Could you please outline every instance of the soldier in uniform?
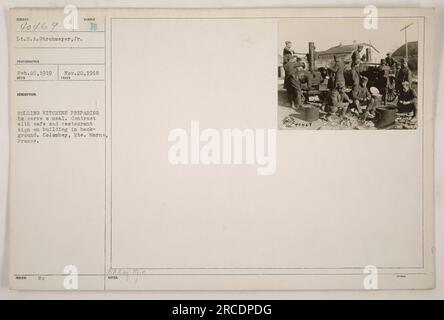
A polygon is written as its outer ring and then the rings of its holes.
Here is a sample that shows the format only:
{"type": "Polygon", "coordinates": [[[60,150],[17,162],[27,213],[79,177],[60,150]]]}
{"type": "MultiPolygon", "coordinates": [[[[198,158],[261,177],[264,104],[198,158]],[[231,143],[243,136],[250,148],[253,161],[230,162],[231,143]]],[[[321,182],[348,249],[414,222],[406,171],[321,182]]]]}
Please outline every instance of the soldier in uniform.
{"type": "Polygon", "coordinates": [[[416,94],[414,90],[410,87],[410,83],[408,81],[404,81],[402,84],[402,89],[399,94],[398,101],[398,111],[402,113],[413,113],[413,118],[415,118],[417,113],[416,109],[416,94]]]}
{"type": "Polygon", "coordinates": [[[361,53],[363,49],[363,45],[361,44],[360,43],[355,51],[354,50],[351,57],[352,61],[351,66],[353,67],[359,62],[357,61],[361,62],[361,53]]]}
{"type": "Polygon", "coordinates": [[[376,104],[374,99],[369,91],[367,87],[368,77],[363,77],[360,85],[353,89],[353,103],[357,110],[360,115],[364,115],[364,111],[362,110],[362,106],[366,106],[366,115],[374,116],[376,109],[376,104]]]}
{"type": "Polygon", "coordinates": [[[344,75],[345,65],[341,58],[337,58],[335,55],[334,59],[335,63],[334,62],[333,66],[329,69],[334,72],[334,79],[332,85],[333,88],[336,88],[341,84],[345,85],[345,79],[344,75]]]}
{"type": "Polygon", "coordinates": [[[285,66],[291,59],[294,55],[295,53],[293,49],[292,48],[292,42],[290,41],[285,41],[285,46],[283,50],[283,65],[285,74],[284,77],[284,89],[287,89],[287,75],[286,71],[285,66]]]}
{"type": "Polygon", "coordinates": [[[390,81],[390,77],[391,69],[389,65],[387,64],[385,59],[381,59],[379,69],[381,71],[382,79],[381,78],[382,84],[382,94],[384,98],[384,104],[387,104],[387,97],[389,89],[390,81]]]}
{"type": "Polygon", "coordinates": [[[293,55],[295,55],[295,51],[292,48],[292,42],[290,41],[285,41],[285,46],[283,50],[283,63],[284,65],[290,60],[293,55]]]}
{"type": "Polygon", "coordinates": [[[390,67],[391,72],[394,74],[396,74],[398,62],[393,58],[390,52],[388,53],[387,54],[385,60],[387,66],[390,67]]]}
{"type": "Polygon", "coordinates": [[[302,101],[301,97],[302,93],[300,77],[300,70],[301,66],[294,55],[284,66],[285,72],[285,79],[288,98],[291,107],[297,110],[298,108],[302,106],[302,101]]]}
{"type": "Polygon", "coordinates": [[[361,69],[360,60],[357,60],[356,64],[352,67],[352,76],[353,86],[353,90],[358,87],[359,87],[361,80],[361,74],[360,76],[361,69]]]}
{"type": "Polygon", "coordinates": [[[401,67],[398,72],[396,79],[397,90],[400,91],[402,90],[402,83],[406,81],[408,82],[410,87],[411,87],[412,81],[412,73],[408,67],[407,60],[405,59],[401,59],[401,67]]]}
{"type": "Polygon", "coordinates": [[[348,96],[345,91],[345,85],[341,83],[339,83],[337,88],[332,90],[330,93],[329,102],[327,111],[332,114],[334,114],[340,111],[342,116],[346,116],[345,115],[348,109],[348,107],[351,102],[350,98],[348,96]]]}

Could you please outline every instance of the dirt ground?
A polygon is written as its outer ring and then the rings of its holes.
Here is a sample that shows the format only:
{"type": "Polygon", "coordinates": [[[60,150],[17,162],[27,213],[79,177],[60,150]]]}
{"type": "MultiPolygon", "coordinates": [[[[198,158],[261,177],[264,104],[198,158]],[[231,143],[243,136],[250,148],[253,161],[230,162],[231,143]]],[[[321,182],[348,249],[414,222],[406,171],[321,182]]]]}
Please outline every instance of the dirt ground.
{"type": "MultiPolygon", "coordinates": [[[[277,117],[278,121],[278,129],[291,130],[327,130],[331,129],[338,130],[376,130],[374,122],[370,120],[363,121],[353,114],[349,112],[345,118],[329,115],[320,111],[320,117],[317,121],[311,122],[304,121],[304,107],[308,107],[317,104],[305,103],[302,108],[297,111],[290,107],[285,89],[283,89],[283,81],[279,79],[278,88],[278,113],[277,117]]],[[[387,129],[416,129],[416,124],[411,122],[412,117],[407,115],[397,114],[395,124],[387,129]]],[[[396,105],[395,102],[388,105],[396,105]]]]}

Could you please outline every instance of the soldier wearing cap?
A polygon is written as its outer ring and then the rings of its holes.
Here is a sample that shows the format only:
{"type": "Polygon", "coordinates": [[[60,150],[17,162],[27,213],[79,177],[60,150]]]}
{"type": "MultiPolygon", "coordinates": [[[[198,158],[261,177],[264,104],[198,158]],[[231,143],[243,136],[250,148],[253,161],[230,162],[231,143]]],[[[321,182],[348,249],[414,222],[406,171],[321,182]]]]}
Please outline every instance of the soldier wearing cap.
{"type": "Polygon", "coordinates": [[[380,62],[379,70],[382,71],[382,75],[385,77],[389,77],[390,73],[390,66],[387,64],[385,59],[381,59],[380,62]]]}
{"type": "Polygon", "coordinates": [[[328,105],[327,105],[329,113],[334,114],[340,111],[342,116],[345,116],[346,113],[349,105],[351,102],[350,98],[348,96],[345,91],[345,85],[342,83],[338,83],[338,85],[336,89],[334,89],[330,92],[329,101],[328,105]]]}
{"type": "Polygon", "coordinates": [[[285,84],[290,105],[290,107],[297,109],[302,106],[302,98],[301,100],[302,93],[300,77],[300,73],[301,69],[300,62],[298,62],[296,57],[292,56],[290,60],[284,65],[285,75],[285,84]]]}
{"type": "Polygon", "coordinates": [[[345,79],[344,75],[345,65],[341,58],[337,58],[335,55],[334,59],[334,63],[329,69],[334,72],[334,76],[332,88],[336,88],[341,84],[345,84],[345,79]]]}
{"type": "Polygon", "coordinates": [[[391,69],[389,65],[387,63],[385,59],[381,59],[379,69],[383,78],[382,79],[382,94],[384,98],[384,104],[388,103],[387,102],[387,94],[389,90],[391,69]]]}
{"type": "Polygon", "coordinates": [[[358,87],[359,87],[361,80],[361,74],[360,76],[361,68],[360,60],[357,60],[355,65],[352,68],[352,73],[351,71],[352,76],[353,86],[353,90],[358,87]]]}
{"type": "Polygon", "coordinates": [[[417,97],[415,91],[410,87],[410,83],[408,81],[404,81],[402,84],[402,88],[399,94],[398,99],[398,111],[401,113],[413,113],[413,118],[417,117],[416,116],[417,111],[416,104],[417,97]]]}
{"type": "Polygon", "coordinates": [[[295,51],[292,48],[292,42],[290,41],[285,41],[285,46],[283,50],[283,63],[284,65],[290,60],[293,55],[295,55],[295,51]]]}
{"type": "Polygon", "coordinates": [[[411,87],[412,81],[412,73],[408,67],[407,60],[403,58],[402,60],[401,58],[401,65],[396,78],[396,86],[398,91],[402,91],[402,83],[406,81],[408,82],[410,87],[411,87]]]}
{"type": "Polygon", "coordinates": [[[353,89],[353,103],[357,110],[360,115],[364,114],[364,111],[362,110],[362,106],[366,106],[366,114],[370,114],[370,115],[374,116],[376,109],[376,105],[375,100],[369,91],[367,87],[368,78],[364,76],[361,79],[361,84],[353,89]]]}
{"type": "Polygon", "coordinates": [[[391,72],[394,74],[396,74],[397,67],[398,63],[392,56],[392,55],[389,51],[386,55],[385,62],[388,67],[390,67],[391,72]]]}
{"type": "Polygon", "coordinates": [[[356,47],[358,48],[354,51],[353,52],[351,57],[352,61],[351,66],[354,67],[357,63],[361,61],[361,53],[363,49],[363,46],[364,45],[360,44],[356,47]]]}
{"type": "Polygon", "coordinates": [[[283,50],[283,65],[285,74],[284,77],[284,89],[287,89],[287,79],[288,77],[285,65],[291,60],[295,53],[293,49],[292,48],[292,42],[290,41],[285,41],[285,46],[283,50]]]}

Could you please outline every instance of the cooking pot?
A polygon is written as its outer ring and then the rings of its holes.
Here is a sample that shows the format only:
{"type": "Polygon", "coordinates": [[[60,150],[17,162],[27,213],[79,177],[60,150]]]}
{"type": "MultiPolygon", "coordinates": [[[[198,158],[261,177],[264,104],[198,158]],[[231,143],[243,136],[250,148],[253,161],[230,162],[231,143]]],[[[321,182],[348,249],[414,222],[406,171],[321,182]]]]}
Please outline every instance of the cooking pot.
{"type": "Polygon", "coordinates": [[[319,109],[316,107],[311,106],[309,107],[305,107],[304,110],[304,117],[306,121],[311,122],[317,121],[319,118],[319,109]]]}
{"type": "Polygon", "coordinates": [[[387,128],[395,123],[395,118],[397,110],[397,108],[395,107],[388,106],[384,107],[380,107],[376,109],[376,121],[375,126],[379,129],[387,128]]]}

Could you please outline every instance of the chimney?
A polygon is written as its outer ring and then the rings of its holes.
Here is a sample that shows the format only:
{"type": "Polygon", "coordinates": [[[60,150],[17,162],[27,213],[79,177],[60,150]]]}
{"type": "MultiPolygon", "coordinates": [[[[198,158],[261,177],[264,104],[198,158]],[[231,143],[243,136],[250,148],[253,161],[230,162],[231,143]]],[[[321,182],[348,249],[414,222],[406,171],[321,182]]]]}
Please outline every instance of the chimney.
{"type": "Polygon", "coordinates": [[[309,42],[308,62],[309,66],[309,71],[314,71],[315,67],[315,49],[314,42],[309,42]]]}

